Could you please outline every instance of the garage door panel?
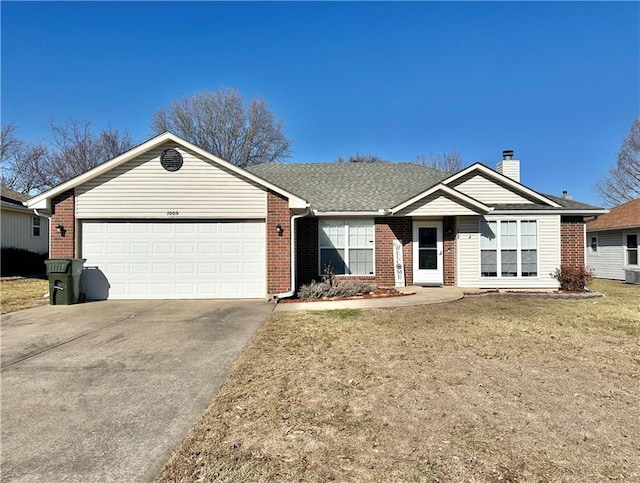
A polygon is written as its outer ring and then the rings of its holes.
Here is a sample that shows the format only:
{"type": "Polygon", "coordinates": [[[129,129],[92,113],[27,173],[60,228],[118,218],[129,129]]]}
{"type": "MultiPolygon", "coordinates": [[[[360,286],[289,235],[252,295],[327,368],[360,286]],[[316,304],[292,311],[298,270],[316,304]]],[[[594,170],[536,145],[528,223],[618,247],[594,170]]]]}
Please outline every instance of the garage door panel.
{"type": "Polygon", "coordinates": [[[133,234],[150,234],[151,232],[151,228],[150,224],[146,223],[133,223],[130,227],[130,232],[133,234]]]}
{"type": "Polygon", "coordinates": [[[156,243],[152,243],[152,253],[154,254],[158,254],[162,255],[171,254],[172,250],[172,244],[168,242],[154,242],[156,243]]]}
{"type": "Polygon", "coordinates": [[[122,234],[126,233],[126,228],[124,225],[120,224],[110,224],[108,225],[107,226],[107,233],[112,234],[122,234]]]}
{"type": "Polygon", "coordinates": [[[198,263],[198,273],[203,274],[210,274],[208,275],[216,274],[219,272],[218,267],[216,263],[198,263]]]}
{"type": "Polygon", "coordinates": [[[129,253],[135,255],[144,254],[148,254],[149,252],[149,248],[148,244],[144,243],[130,243],[129,246],[129,253]]]}
{"type": "Polygon", "coordinates": [[[202,243],[198,243],[198,252],[201,254],[216,254],[218,251],[218,244],[216,243],[212,243],[200,242],[202,243]]]}
{"type": "Polygon", "coordinates": [[[221,253],[224,254],[236,254],[240,253],[240,244],[239,244],[235,242],[223,242],[221,245],[221,253]]]}
{"type": "Polygon", "coordinates": [[[144,263],[130,263],[129,266],[129,270],[131,275],[148,275],[150,272],[150,268],[148,264],[144,263]]]}
{"type": "Polygon", "coordinates": [[[176,254],[191,254],[195,253],[195,249],[194,244],[193,242],[177,242],[175,246],[176,254]]]}
{"type": "MultiPolygon", "coordinates": [[[[90,221],[82,224],[82,256],[87,259],[86,267],[96,267],[104,273],[109,285],[109,298],[259,298],[265,296],[265,222],[227,223],[123,222],[105,221],[90,221]]],[[[93,298],[90,286],[84,288],[89,299],[93,298]]],[[[105,293],[103,285],[98,293],[105,293]]]]}
{"type": "Polygon", "coordinates": [[[172,225],[168,223],[164,224],[165,223],[155,223],[151,225],[152,230],[152,234],[153,233],[157,235],[167,235],[171,233],[172,229],[172,225]]]}

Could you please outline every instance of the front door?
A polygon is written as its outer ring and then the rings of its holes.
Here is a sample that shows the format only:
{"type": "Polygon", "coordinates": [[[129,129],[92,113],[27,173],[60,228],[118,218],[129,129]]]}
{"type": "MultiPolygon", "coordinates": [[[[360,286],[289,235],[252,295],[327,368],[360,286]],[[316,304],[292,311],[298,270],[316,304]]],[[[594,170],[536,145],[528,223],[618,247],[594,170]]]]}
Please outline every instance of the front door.
{"type": "Polygon", "coordinates": [[[413,228],[413,283],[417,285],[423,284],[428,285],[443,285],[443,246],[442,225],[442,221],[414,221],[413,228]]]}

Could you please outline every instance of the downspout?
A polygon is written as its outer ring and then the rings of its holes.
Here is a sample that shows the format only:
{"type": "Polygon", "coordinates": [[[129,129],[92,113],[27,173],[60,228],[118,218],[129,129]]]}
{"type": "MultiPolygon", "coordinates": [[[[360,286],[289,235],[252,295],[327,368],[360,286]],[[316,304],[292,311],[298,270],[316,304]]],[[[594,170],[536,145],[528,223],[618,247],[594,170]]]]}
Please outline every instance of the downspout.
{"type": "MultiPolygon", "coordinates": [[[[51,225],[52,227],[51,221],[52,215],[48,216],[40,213],[39,214],[38,209],[34,208],[33,211],[36,216],[46,218],[48,221],[48,227],[49,231],[48,238],[48,257],[51,258],[51,225]]],[[[46,298],[51,297],[51,296],[50,292],[48,292],[43,296],[46,298]]]]}
{"type": "Polygon", "coordinates": [[[294,295],[296,286],[296,258],[295,254],[296,250],[295,237],[295,228],[297,219],[307,216],[310,212],[310,208],[308,206],[303,213],[298,215],[293,215],[290,220],[291,255],[291,290],[287,292],[276,294],[273,297],[276,304],[283,298],[288,298],[294,295]]]}
{"type": "Polygon", "coordinates": [[[34,208],[33,211],[36,216],[46,218],[48,221],[48,227],[49,231],[48,238],[48,253],[49,259],[51,256],[51,221],[52,215],[48,216],[40,213],[39,214],[38,209],[34,208]]]}

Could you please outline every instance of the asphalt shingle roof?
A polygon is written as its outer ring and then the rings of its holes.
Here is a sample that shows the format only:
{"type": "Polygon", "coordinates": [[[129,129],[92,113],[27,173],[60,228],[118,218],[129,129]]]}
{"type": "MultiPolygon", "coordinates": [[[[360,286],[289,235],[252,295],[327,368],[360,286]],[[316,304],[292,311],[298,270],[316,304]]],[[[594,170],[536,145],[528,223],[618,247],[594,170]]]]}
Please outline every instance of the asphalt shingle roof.
{"type": "MultiPolygon", "coordinates": [[[[602,208],[561,197],[540,193],[543,196],[559,204],[563,208],[574,210],[602,210],[602,208]]],[[[489,205],[498,210],[556,210],[559,209],[552,206],[537,203],[533,204],[516,204],[513,203],[509,204],[499,204],[489,205]]]]}
{"type": "Polygon", "coordinates": [[[587,204],[580,202],[567,198],[550,195],[540,193],[544,196],[559,204],[564,208],[580,210],[603,210],[603,208],[592,205],[587,204]]]}
{"type": "Polygon", "coordinates": [[[609,213],[599,216],[598,219],[587,224],[587,230],[605,230],[629,227],[633,227],[640,226],[640,198],[639,198],[612,208],[609,213]]]}
{"type": "Polygon", "coordinates": [[[0,186],[0,195],[3,200],[12,203],[22,206],[22,202],[28,200],[30,196],[18,192],[4,186],[0,186]]]}
{"type": "Polygon", "coordinates": [[[374,211],[386,208],[391,208],[417,195],[450,176],[448,173],[411,163],[309,163],[303,164],[268,163],[249,167],[249,171],[283,189],[303,198],[311,204],[312,208],[321,211],[374,211]]]}

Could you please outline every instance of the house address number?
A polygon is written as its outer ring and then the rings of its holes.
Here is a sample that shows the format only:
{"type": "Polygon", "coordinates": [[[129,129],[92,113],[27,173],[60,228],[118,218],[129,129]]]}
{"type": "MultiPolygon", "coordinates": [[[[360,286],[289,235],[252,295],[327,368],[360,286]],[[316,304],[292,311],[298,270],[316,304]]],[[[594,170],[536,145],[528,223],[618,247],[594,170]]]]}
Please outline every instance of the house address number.
{"type": "Polygon", "coordinates": [[[174,210],[170,210],[166,212],[167,216],[177,216],[179,215],[179,211],[174,210]]]}

